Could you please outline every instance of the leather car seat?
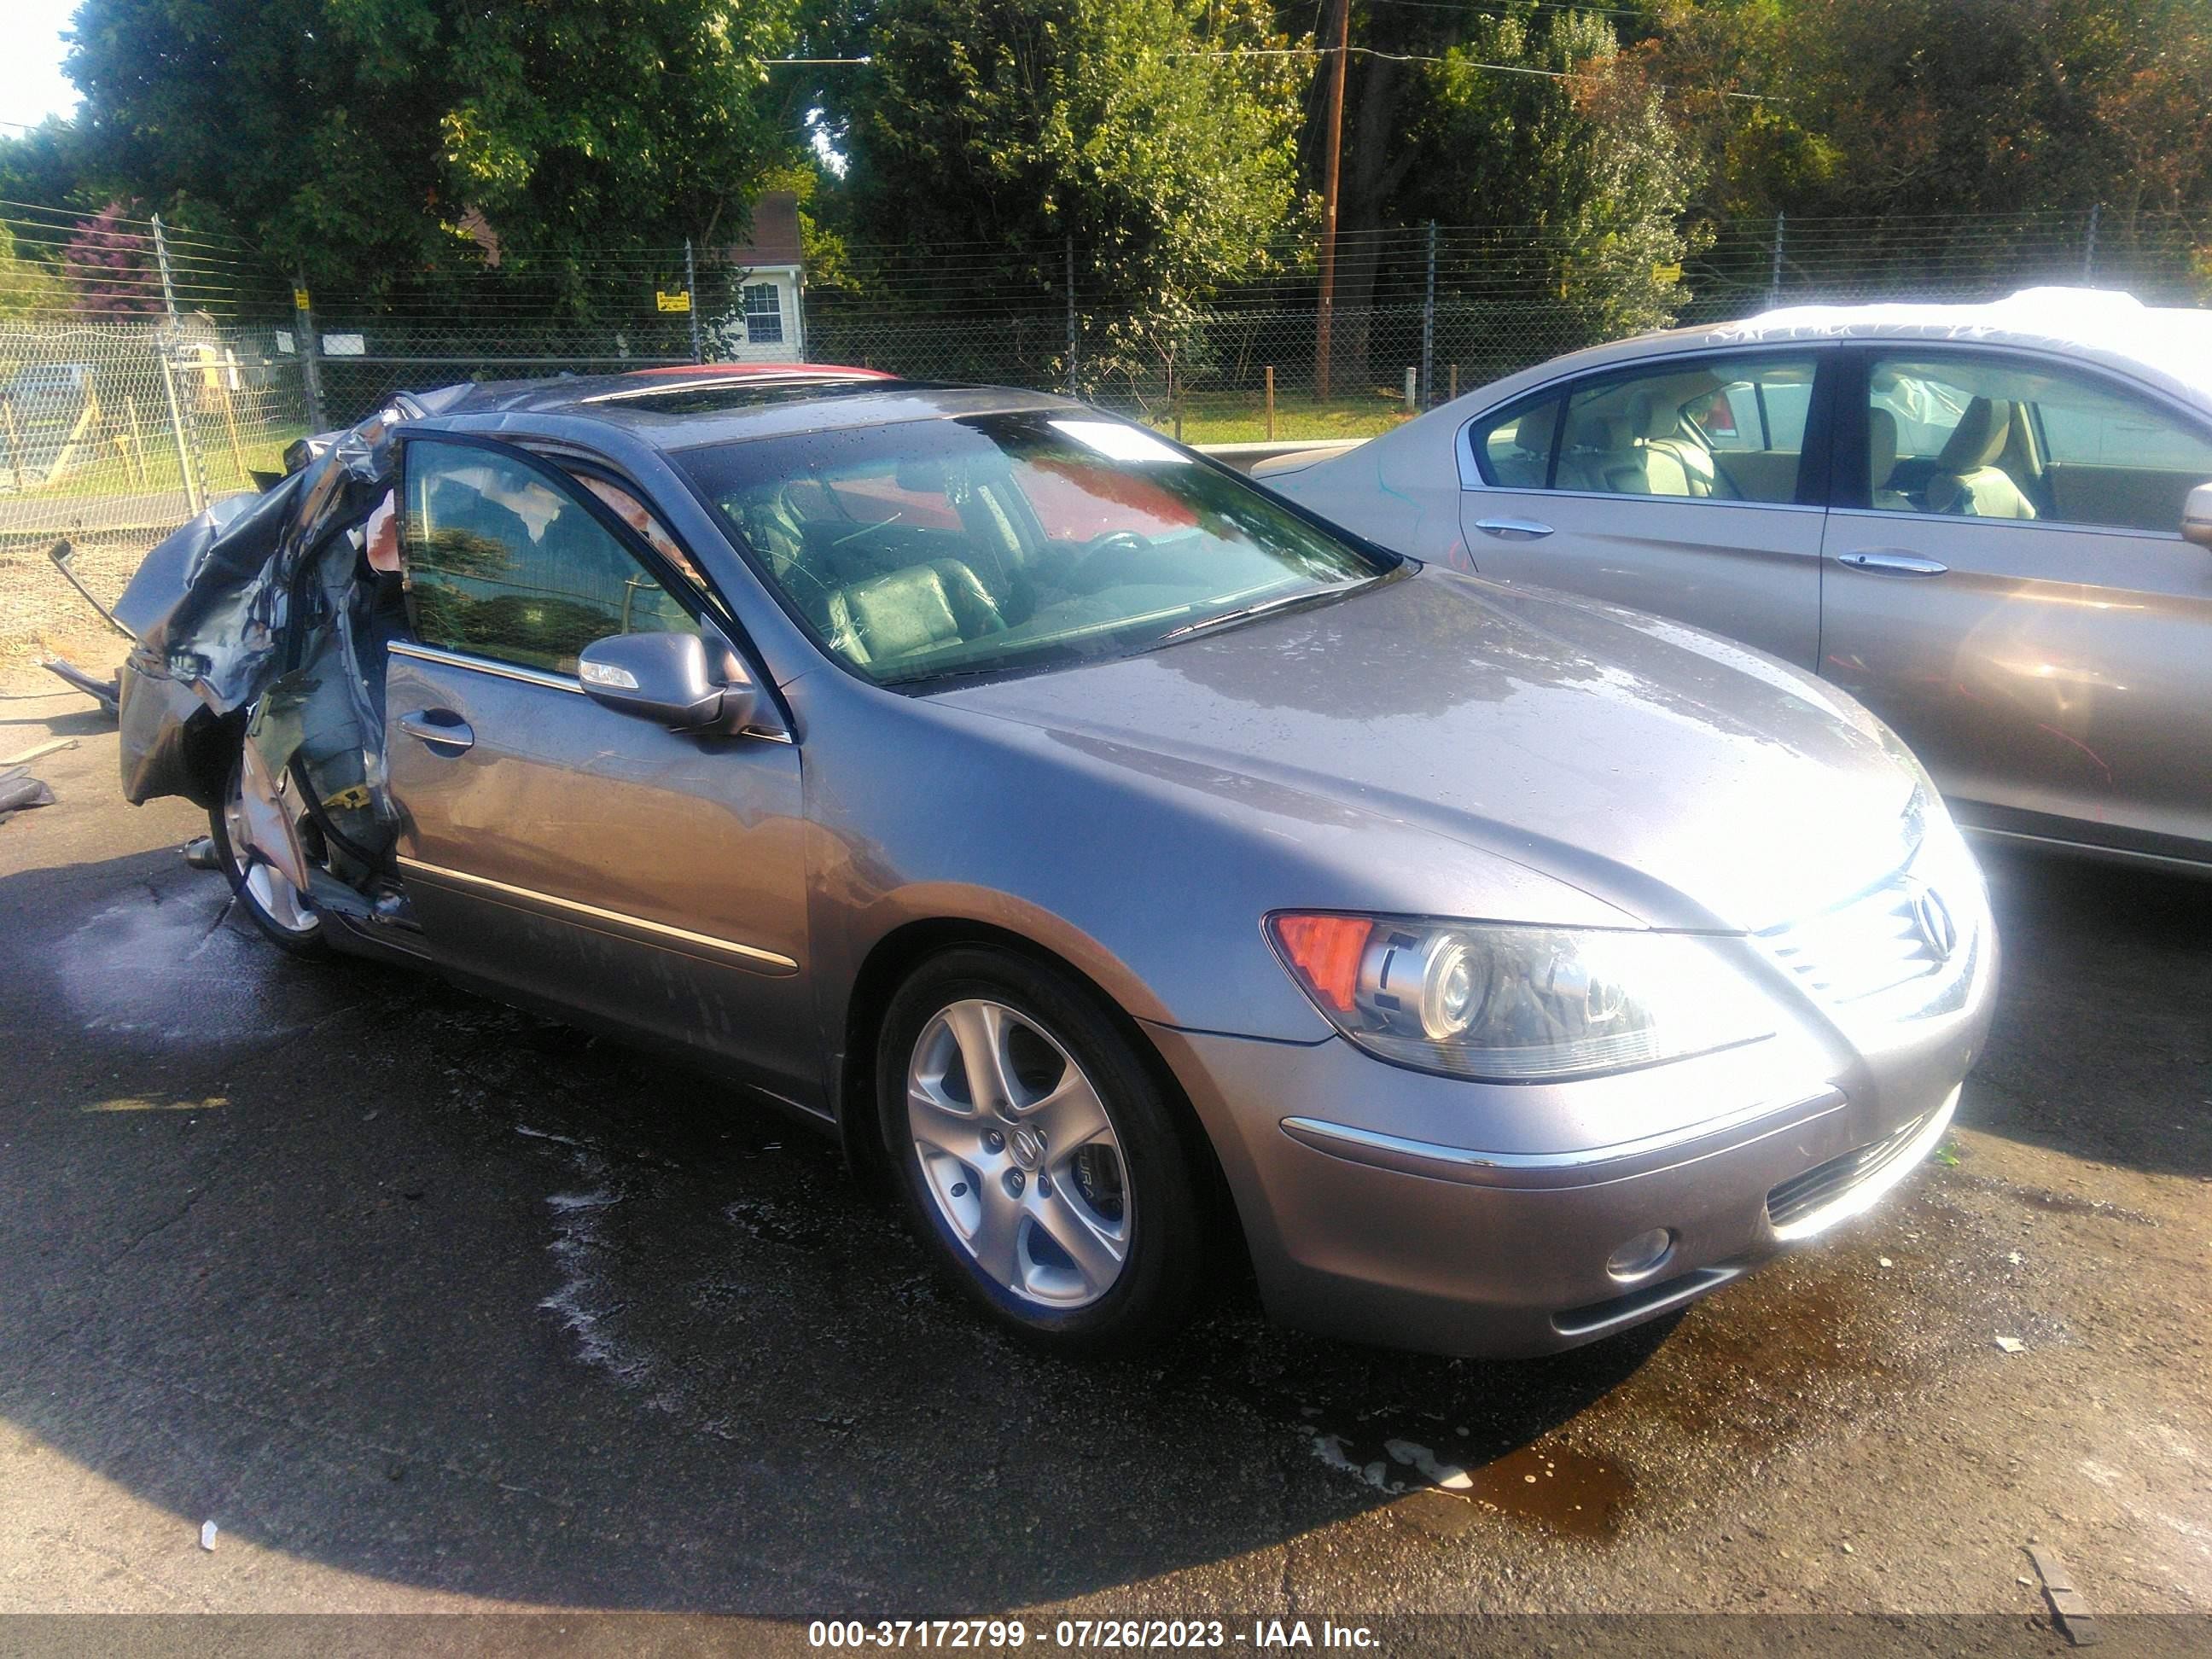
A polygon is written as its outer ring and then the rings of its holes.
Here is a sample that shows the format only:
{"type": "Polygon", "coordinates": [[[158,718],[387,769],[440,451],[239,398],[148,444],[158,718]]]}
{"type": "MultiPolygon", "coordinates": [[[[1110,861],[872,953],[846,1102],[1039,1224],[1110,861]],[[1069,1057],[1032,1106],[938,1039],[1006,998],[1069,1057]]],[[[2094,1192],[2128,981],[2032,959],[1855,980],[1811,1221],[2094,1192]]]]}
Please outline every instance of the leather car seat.
{"type": "Polygon", "coordinates": [[[1649,494],[1643,459],[1632,423],[1625,416],[1579,413],[1571,416],[1558,471],[1557,488],[1611,494],[1649,494]]]}
{"type": "Polygon", "coordinates": [[[1926,488],[1929,510],[1939,513],[1997,519],[2033,520],[2039,514],[2008,471],[1996,464],[2010,441],[2016,406],[2009,401],[1976,397],[1969,404],[1939,456],[1938,469],[1926,488]]]}
{"type": "Polygon", "coordinates": [[[1682,428],[1679,410],[1647,391],[1634,393],[1628,404],[1628,418],[1641,445],[1646,494],[1706,499],[1718,494],[1717,470],[1711,454],[1682,428]]]}
{"type": "Polygon", "coordinates": [[[827,629],[830,647],[854,662],[882,662],[914,655],[1006,629],[1003,615],[972,569],[963,562],[946,558],[840,587],[828,596],[827,629]]]}
{"type": "Polygon", "coordinates": [[[1887,409],[1874,406],[1869,410],[1869,475],[1871,502],[1875,508],[1896,511],[1917,510],[1909,495],[1889,487],[1898,460],[1899,433],[1895,415],[1887,409]]]}

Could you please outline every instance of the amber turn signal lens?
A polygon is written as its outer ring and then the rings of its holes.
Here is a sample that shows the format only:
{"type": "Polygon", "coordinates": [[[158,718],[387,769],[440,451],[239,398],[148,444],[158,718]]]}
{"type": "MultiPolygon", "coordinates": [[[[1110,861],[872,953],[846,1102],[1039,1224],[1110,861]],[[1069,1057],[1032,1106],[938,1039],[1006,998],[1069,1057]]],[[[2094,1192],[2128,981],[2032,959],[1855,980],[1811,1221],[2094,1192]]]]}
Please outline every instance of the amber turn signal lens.
{"type": "Polygon", "coordinates": [[[1353,916],[1282,915],[1272,918],[1271,924],[1285,957],[1315,995],[1328,1005],[1346,1014],[1353,1011],[1363,956],[1375,924],[1369,919],[1353,916]]]}

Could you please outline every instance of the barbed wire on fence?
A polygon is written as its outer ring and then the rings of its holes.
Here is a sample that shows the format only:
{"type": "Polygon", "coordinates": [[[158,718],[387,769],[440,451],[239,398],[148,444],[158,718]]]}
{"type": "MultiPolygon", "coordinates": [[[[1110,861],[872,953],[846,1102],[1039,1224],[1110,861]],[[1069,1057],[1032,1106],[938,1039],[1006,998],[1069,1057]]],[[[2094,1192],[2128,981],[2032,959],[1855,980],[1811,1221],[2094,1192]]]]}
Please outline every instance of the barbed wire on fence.
{"type": "Polygon", "coordinates": [[[1328,374],[1317,357],[1320,263],[1311,238],[1284,234],[1254,250],[1245,279],[1203,294],[1137,302],[1106,289],[1079,243],[842,244],[830,282],[763,303],[762,280],[728,249],[625,248],[556,264],[510,251],[470,273],[312,295],[241,242],[127,214],[0,204],[0,537],[116,519],[90,501],[142,497],[150,516],[249,483],[300,432],[358,419],[404,388],[750,357],[845,362],[927,380],[1060,386],[1153,421],[1241,436],[1355,434],[1552,355],[1658,323],[1718,321],[1782,303],[1897,297],[1985,298],[2034,283],[2087,281],[2129,289],[2149,301],[2195,302],[2212,291],[2212,222],[2184,216],[2054,212],[1700,222],[1672,228],[1680,263],[1638,264],[1639,220],[1621,224],[1401,226],[1346,232],[1338,242],[1328,374]]]}

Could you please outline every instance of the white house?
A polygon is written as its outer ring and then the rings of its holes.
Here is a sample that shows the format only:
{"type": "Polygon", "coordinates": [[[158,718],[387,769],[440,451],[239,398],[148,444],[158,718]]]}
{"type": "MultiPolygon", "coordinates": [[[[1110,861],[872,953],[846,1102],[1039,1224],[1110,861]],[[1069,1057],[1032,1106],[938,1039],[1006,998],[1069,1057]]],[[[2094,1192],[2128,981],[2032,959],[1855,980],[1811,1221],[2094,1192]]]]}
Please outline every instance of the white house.
{"type": "Polygon", "coordinates": [[[712,325],[720,340],[722,359],[738,362],[798,362],[805,359],[805,333],[804,307],[805,270],[796,196],[789,191],[770,191],[753,203],[750,237],[724,252],[739,309],[716,319],[712,325]]]}

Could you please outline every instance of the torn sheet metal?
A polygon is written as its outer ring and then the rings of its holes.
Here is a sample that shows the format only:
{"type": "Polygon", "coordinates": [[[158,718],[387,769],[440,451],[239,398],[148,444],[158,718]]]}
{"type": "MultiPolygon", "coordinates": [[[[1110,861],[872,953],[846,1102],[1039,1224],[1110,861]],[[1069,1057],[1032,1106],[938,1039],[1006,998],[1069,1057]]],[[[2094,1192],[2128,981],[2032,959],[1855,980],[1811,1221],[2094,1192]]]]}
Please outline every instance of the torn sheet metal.
{"type": "Polygon", "coordinates": [[[114,607],[117,620],[137,641],[120,678],[123,790],[133,803],[175,793],[210,807],[222,784],[212,763],[223,751],[219,732],[285,674],[288,632],[296,605],[312,606],[295,654],[318,677],[330,703],[311,723],[327,736],[341,710],[348,723],[347,746],[359,752],[331,794],[362,787],[370,799],[370,825],[394,821],[383,787],[381,721],[354,640],[361,526],[390,488],[396,464],[395,430],[403,422],[465,408],[482,389],[465,384],[422,396],[404,395],[355,428],[295,444],[286,459],[300,467],[267,493],[221,500],[155,547],[114,607]]]}

